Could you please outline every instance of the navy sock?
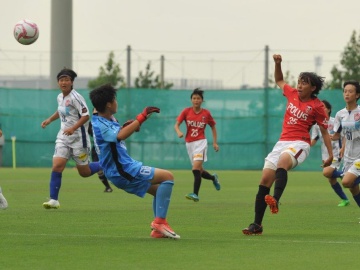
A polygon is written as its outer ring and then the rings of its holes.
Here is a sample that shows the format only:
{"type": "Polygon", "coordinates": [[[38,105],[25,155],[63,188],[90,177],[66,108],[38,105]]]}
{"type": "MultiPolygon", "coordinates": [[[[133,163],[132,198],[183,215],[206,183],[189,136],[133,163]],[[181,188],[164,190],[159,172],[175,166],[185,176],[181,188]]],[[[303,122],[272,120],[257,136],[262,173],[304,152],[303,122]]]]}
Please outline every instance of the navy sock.
{"type": "Polygon", "coordinates": [[[100,171],[101,169],[100,164],[99,166],[99,162],[91,162],[90,164],[89,162],[89,167],[91,171],[91,175],[92,175],[100,171]]]}
{"type": "Polygon", "coordinates": [[[267,187],[262,185],[259,185],[259,187],[258,192],[256,196],[255,207],[255,218],[254,223],[261,225],[267,205],[265,201],[265,196],[269,194],[270,192],[270,188],[267,187]]]}
{"type": "Polygon", "coordinates": [[[50,184],[50,198],[56,200],[58,200],[59,191],[60,191],[62,177],[62,173],[58,172],[56,172],[52,171],[51,175],[50,184]]]}
{"type": "Polygon", "coordinates": [[[342,188],[338,182],[337,182],[333,185],[330,186],[334,189],[334,190],[337,195],[343,200],[348,200],[347,196],[344,194],[346,193],[344,193],[342,188]]]}
{"type": "Polygon", "coordinates": [[[201,174],[200,170],[192,170],[194,177],[194,185],[193,192],[197,195],[199,194],[199,190],[201,185],[201,174]]]}
{"type": "MultiPolygon", "coordinates": [[[[166,218],[169,205],[171,196],[172,190],[174,183],[174,182],[169,180],[161,183],[158,188],[156,194],[155,201],[156,199],[155,212],[156,212],[155,217],[160,218],[166,218]]],[[[153,206],[154,208],[154,203],[153,206]]]]}
{"type": "Polygon", "coordinates": [[[278,168],[275,173],[275,180],[274,195],[273,197],[279,202],[280,199],[287,184],[287,172],[286,170],[282,168],[278,168]]]}
{"type": "Polygon", "coordinates": [[[201,175],[202,178],[214,181],[215,179],[215,177],[205,170],[204,169],[201,175]]]}
{"type": "Polygon", "coordinates": [[[360,193],[354,196],[353,197],[356,202],[360,208],[360,193]]]}
{"type": "Polygon", "coordinates": [[[335,169],[332,174],[331,178],[335,178],[333,179],[338,178],[340,178],[343,174],[343,172],[341,171],[337,171],[339,170],[335,169]]]}

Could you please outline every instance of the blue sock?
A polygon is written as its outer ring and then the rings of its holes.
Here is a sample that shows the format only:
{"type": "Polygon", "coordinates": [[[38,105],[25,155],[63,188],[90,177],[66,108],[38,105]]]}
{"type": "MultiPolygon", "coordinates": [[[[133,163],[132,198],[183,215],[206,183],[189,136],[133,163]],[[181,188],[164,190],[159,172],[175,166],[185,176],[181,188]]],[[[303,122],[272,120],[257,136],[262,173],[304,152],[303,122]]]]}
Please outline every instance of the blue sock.
{"type": "Polygon", "coordinates": [[[155,199],[156,201],[156,208],[155,213],[156,211],[155,217],[164,218],[166,218],[167,212],[169,206],[172,189],[174,184],[173,181],[163,181],[159,186],[157,190],[155,199]]]}
{"type": "Polygon", "coordinates": [[[52,171],[51,175],[50,184],[50,198],[56,200],[58,200],[59,191],[60,191],[62,177],[62,173],[52,171]]]}
{"type": "Polygon", "coordinates": [[[338,182],[336,182],[336,184],[330,186],[334,189],[334,190],[337,195],[343,200],[348,200],[347,196],[344,194],[346,193],[344,193],[342,188],[338,182]]]}
{"type": "Polygon", "coordinates": [[[154,217],[156,217],[156,197],[153,197],[153,203],[152,205],[153,209],[154,217]]]}
{"type": "Polygon", "coordinates": [[[360,193],[354,196],[353,197],[356,202],[360,208],[360,193]]]}
{"type": "Polygon", "coordinates": [[[95,174],[96,173],[101,170],[101,168],[99,162],[91,162],[90,164],[89,162],[89,167],[91,171],[91,175],[95,174]]]}
{"type": "Polygon", "coordinates": [[[343,174],[343,172],[341,171],[337,171],[339,170],[335,169],[332,174],[331,178],[340,178],[343,174]]]}

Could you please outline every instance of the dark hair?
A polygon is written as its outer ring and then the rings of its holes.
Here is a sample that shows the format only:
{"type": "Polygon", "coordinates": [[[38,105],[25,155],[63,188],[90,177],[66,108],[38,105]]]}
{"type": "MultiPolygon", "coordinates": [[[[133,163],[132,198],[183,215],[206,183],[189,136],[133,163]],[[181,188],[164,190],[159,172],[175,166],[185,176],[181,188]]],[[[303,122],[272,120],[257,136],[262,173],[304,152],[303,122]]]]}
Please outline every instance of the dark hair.
{"type": "MultiPolygon", "coordinates": [[[[359,94],[360,94],[360,86],[358,81],[354,80],[347,80],[349,81],[345,81],[343,85],[343,87],[344,89],[346,85],[350,85],[349,84],[354,86],[356,90],[356,93],[359,94]]],[[[359,99],[358,97],[357,100],[359,99]]]]}
{"type": "Polygon", "coordinates": [[[193,96],[194,95],[198,95],[202,98],[200,99],[203,99],[203,95],[204,91],[202,90],[200,89],[202,88],[197,88],[195,89],[194,89],[191,95],[191,99],[193,96]]]}
{"type": "Polygon", "coordinates": [[[117,90],[110,84],[105,84],[91,91],[89,95],[91,100],[92,104],[98,112],[102,113],[105,112],[106,108],[106,104],[109,102],[113,102],[116,97],[116,92],[117,90]]]}
{"type": "Polygon", "coordinates": [[[60,78],[65,76],[69,76],[71,79],[71,81],[75,81],[74,80],[77,76],[77,74],[72,70],[65,67],[57,74],[57,80],[59,81],[60,78]]]}
{"type": "Polygon", "coordinates": [[[308,83],[312,86],[314,86],[316,87],[314,91],[312,92],[311,96],[317,96],[322,88],[324,84],[324,77],[318,76],[316,73],[312,72],[303,72],[299,74],[299,79],[304,81],[308,83]]]}
{"type": "Polygon", "coordinates": [[[329,115],[331,115],[332,105],[326,100],[322,100],[322,101],[327,109],[329,110],[329,115]]]}

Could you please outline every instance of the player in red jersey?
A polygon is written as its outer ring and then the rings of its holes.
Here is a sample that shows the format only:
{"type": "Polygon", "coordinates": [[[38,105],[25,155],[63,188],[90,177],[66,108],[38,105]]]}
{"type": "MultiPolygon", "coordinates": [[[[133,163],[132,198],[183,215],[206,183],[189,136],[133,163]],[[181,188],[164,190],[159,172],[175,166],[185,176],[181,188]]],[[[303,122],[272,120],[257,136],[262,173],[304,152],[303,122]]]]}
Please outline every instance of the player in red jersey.
{"type": "Polygon", "coordinates": [[[255,202],[255,220],[248,227],[242,230],[245,235],[258,235],[263,233],[262,222],[267,205],[269,205],[271,213],[276,214],[278,211],[278,203],[282,195],[287,183],[287,172],[303,162],[309,154],[310,150],[310,136],[309,132],[312,126],[317,122],[324,140],[325,145],[329,155],[323,164],[324,168],[332,163],[333,158],[331,140],[327,128],[328,117],[323,104],[317,97],[317,96],[323,85],[324,79],[313,72],[304,72],[300,73],[296,90],[284,82],[281,66],[282,59],[281,55],[275,54],[273,57],[275,64],[275,80],[277,84],[283,91],[283,95],[287,98],[287,102],[282,129],[279,141],[275,145],[273,149],[265,159],[262,176],[255,202]],[[275,181],[274,196],[269,195],[272,186],[275,181]]]}
{"type": "Polygon", "coordinates": [[[217,137],[216,124],[209,110],[202,108],[201,106],[203,102],[203,91],[197,88],[192,92],[191,97],[192,107],[185,108],[177,118],[174,128],[179,138],[182,138],[184,134],[181,131],[179,127],[182,122],[185,121],[187,130],[185,138],[186,146],[189,157],[192,164],[192,170],[194,177],[194,182],[193,193],[189,193],[184,197],[195,202],[199,202],[199,196],[198,196],[201,184],[201,178],[212,180],[214,186],[216,190],[220,190],[221,187],[216,173],[212,175],[203,168],[203,162],[207,162],[207,140],[205,137],[205,129],[207,124],[212,128],[213,142],[213,147],[216,152],[219,151],[219,147],[217,143],[217,137]]]}

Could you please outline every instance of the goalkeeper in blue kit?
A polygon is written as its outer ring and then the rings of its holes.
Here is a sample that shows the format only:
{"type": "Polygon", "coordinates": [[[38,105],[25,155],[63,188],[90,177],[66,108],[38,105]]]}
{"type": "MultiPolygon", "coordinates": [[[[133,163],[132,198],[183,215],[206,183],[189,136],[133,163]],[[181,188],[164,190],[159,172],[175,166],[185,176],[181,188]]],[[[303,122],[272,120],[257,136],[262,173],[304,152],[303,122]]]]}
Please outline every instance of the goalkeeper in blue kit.
{"type": "Polygon", "coordinates": [[[168,223],[166,218],[171,196],[174,180],[173,174],[169,171],[161,169],[143,165],[143,163],[135,160],[130,157],[126,149],[125,140],[135,132],[139,130],[142,123],[147,120],[152,113],[160,113],[160,109],[156,107],[147,107],[137,116],[135,120],[128,120],[121,127],[113,116],[117,112],[118,106],[116,98],[116,89],[109,84],[106,84],[95,89],[90,92],[90,99],[97,113],[93,114],[92,121],[94,141],[95,148],[99,158],[100,165],[109,181],[115,186],[131,194],[143,197],[148,193],[154,196],[153,203],[154,220],[150,223],[152,231],[150,236],[154,238],[167,238],[180,239],[179,235],[175,233],[168,223]]]}

